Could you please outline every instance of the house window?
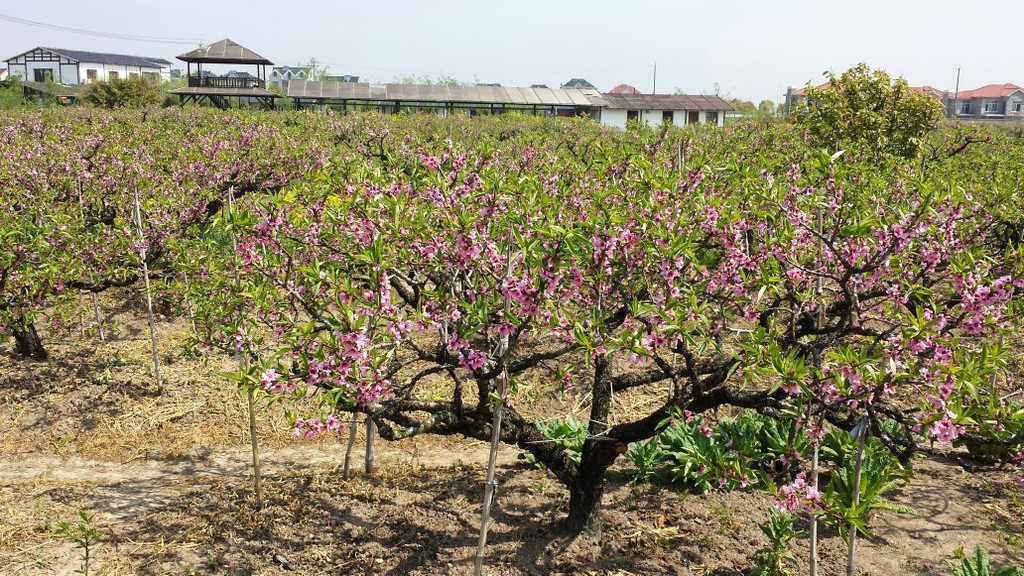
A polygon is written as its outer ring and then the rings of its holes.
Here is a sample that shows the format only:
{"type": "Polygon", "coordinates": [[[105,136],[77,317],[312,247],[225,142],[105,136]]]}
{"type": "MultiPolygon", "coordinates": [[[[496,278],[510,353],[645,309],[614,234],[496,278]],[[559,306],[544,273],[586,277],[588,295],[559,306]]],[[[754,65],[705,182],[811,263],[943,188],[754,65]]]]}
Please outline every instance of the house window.
{"type": "Polygon", "coordinates": [[[1024,107],[1024,106],[1021,105],[1024,104],[1020,101],[1015,101],[1012,106],[1012,110],[1015,112],[1021,112],[1024,107]]]}
{"type": "Polygon", "coordinates": [[[699,111],[689,111],[687,119],[687,124],[695,124],[699,123],[699,111]]]}
{"type": "Polygon", "coordinates": [[[53,81],[53,69],[34,69],[34,81],[39,82],[49,82],[53,81]]]}
{"type": "Polygon", "coordinates": [[[993,101],[991,102],[986,102],[984,106],[984,111],[988,113],[996,113],[1000,112],[1000,103],[997,101],[993,101]]]}
{"type": "Polygon", "coordinates": [[[639,121],[639,110],[627,110],[627,122],[635,122],[639,121]]]}
{"type": "Polygon", "coordinates": [[[87,82],[90,83],[97,81],[98,75],[98,71],[95,69],[86,69],[87,78],[87,82]]]}
{"type": "Polygon", "coordinates": [[[971,109],[970,102],[968,101],[964,101],[961,108],[961,113],[965,115],[967,115],[971,114],[971,109]]]}
{"type": "Polygon", "coordinates": [[[662,116],[662,124],[674,124],[674,115],[673,111],[663,111],[662,116]]]}
{"type": "Polygon", "coordinates": [[[716,111],[714,112],[706,112],[705,117],[705,122],[711,124],[718,125],[718,112],[716,111]]]}
{"type": "Polygon", "coordinates": [[[109,81],[118,80],[119,78],[119,73],[116,71],[109,71],[107,75],[108,82],[109,81]]]}

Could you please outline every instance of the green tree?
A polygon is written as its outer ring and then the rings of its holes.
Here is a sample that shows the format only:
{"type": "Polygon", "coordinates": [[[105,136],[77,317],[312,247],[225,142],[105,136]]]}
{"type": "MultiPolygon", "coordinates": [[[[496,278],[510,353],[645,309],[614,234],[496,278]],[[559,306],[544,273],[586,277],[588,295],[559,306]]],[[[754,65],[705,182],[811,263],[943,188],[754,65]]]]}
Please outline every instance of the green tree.
{"type": "Polygon", "coordinates": [[[0,110],[9,110],[23,107],[31,103],[24,97],[23,89],[16,79],[11,78],[0,82],[0,110]]]}
{"type": "Polygon", "coordinates": [[[117,79],[91,84],[83,97],[84,102],[104,108],[138,108],[153,105],[160,105],[163,101],[163,96],[159,87],[156,83],[141,76],[136,76],[125,79],[117,79]]]}
{"type": "Polygon", "coordinates": [[[893,79],[886,73],[861,63],[838,76],[831,72],[827,73],[828,83],[819,89],[808,85],[806,102],[798,107],[793,117],[795,122],[807,129],[815,145],[833,150],[845,150],[852,153],[863,153],[876,159],[887,155],[910,160],[917,156],[923,136],[936,126],[942,114],[942,105],[932,97],[912,89],[902,77],[893,79]]]}
{"type": "Polygon", "coordinates": [[[442,71],[435,79],[427,75],[418,75],[413,74],[396,76],[393,80],[394,83],[401,84],[434,85],[440,85],[453,86],[466,85],[453,76],[448,75],[442,71]]]}
{"type": "Polygon", "coordinates": [[[734,113],[744,116],[751,117],[757,115],[758,109],[752,102],[743,100],[739,98],[732,98],[727,101],[733,108],[734,113]]]}
{"type": "Polygon", "coordinates": [[[316,58],[310,58],[309,62],[305,66],[307,69],[307,79],[311,81],[323,81],[329,72],[329,67],[321,64],[316,58]]]}
{"type": "Polygon", "coordinates": [[[760,102],[758,106],[758,116],[772,116],[776,115],[777,109],[776,104],[771,100],[765,99],[760,102]]]}

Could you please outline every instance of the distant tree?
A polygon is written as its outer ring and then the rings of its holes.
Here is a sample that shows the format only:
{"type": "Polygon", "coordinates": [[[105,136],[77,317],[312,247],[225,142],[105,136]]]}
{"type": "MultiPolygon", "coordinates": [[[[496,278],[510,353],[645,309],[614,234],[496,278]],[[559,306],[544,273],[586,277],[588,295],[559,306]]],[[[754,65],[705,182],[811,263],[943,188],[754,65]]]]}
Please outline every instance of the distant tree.
{"type": "Polygon", "coordinates": [[[154,82],[142,76],[135,76],[124,79],[117,79],[92,83],[82,98],[86,103],[105,108],[137,108],[162,104],[164,97],[159,86],[154,82]]]}
{"type": "Polygon", "coordinates": [[[309,62],[304,66],[307,70],[307,79],[313,81],[322,81],[328,75],[329,69],[328,67],[323,65],[315,58],[310,58],[309,62]]]}
{"type": "Polygon", "coordinates": [[[776,115],[777,109],[776,104],[771,100],[765,99],[760,102],[758,106],[758,115],[763,116],[772,116],[776,115]]]}
{"type": "Polygon", "coordinates": [[[442,72],[436,78],[432,78],[427,75],[421,75],[411,74],[398,76],[394,77],[393,82],[400,84],[436,85],[458,86],[466,84],[453,77],[442,72]]]}
{"type": "Polygon", "coordinates": [[[16,78],[10,78],[0,82],[0,110],[9,110],[27,106],[32,103],[25,98],[23,89],[16,78]]]}
{"type": "Polygon", "coordinates": [[[819,89],[808,85],[806,102],[798,107],[793,117],[795,122],[806,128],[817,145],[831,149],[864,152],[876,157],[887,155],[909,159],[917,156],[923,136],[934,127],[942,116],[942,106],[937,100],[923,93],[913,90],[903,78],[892,79],[887,73],[860,63],[838,76],[831,72],[827,72],[828,83],[819,89]]]}
{"type": "Polygon", "coordinates": [[[759,110],[752,102],[743,100],[739,98],[732,98],[727,101],[733,107],[733,113],[744,116],[755,116],[759,110]]]}

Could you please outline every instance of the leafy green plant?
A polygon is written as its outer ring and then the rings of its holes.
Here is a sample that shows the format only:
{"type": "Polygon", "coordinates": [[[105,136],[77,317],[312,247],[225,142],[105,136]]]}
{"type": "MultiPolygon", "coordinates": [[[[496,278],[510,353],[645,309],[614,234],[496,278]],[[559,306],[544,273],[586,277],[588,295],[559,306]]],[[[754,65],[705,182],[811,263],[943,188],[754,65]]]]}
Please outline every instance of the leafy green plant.
{"type": "Polygon", "coordinates": [[[870,536],[867,527],[868,516],[874,510],[886,510],[901,514],[914,514],[912,508],[885,500],[885,495],[904,486],[912,475],[912,471],[901,464],[877,439],[869,438],[865,445],[861,466],[861,477],[859,487],[859,502],[854,506],[854,487],[856,472],[856,443],[850,435],[841,430],[832,430],[824,437],[820,456],[834,465],[828,476],[827,487],[823,495],[825,508],[824,521],[835,527],[844,539],[848,538],[848,532],[851,524],[865,536],[870,536]]]}
{"type": "Polygon", "coordinates": [[[90,85],[83,98],[87,103],[104,108],[138,108],[161,104],[163,99],[159,86],[153,81],[141,76],[134,76],[126,79],[117,79],[96,82],[90,85]]]}
{"type": "Polygon", "coordinates": [[[769,511],[769,519],[765,522],[755,522],[769,540],[770,544],[755,551],[752,558],[759,564],[750,576],[790,576],[794,573],[787,566],[799,567],[799,563],[793,553],[787,550],[789,543],[794,539],[804,536],[804,532],[795,529],[793,516],[772,506],[769,511]]]}
{"type": "Polygon", "coordinates": [[[663,478],[671,482],[685,485],[695,492],[704,493],[721,489],[729,490],[772,483],[772,475],[781,472],[787,457],[809,449],[809,439],[804,432],[791,433],[791,422],[776,419],[747,410],[739,418],[723,420],[713,427],[701,416],[689,417],[684,413],[676,413],[665,429],[651,441],[635,445],[626,455],[636,469],[627,473],[640,481],[663,478]],[[664,468],[664,473],[659,474],[658,468],[664,468]]]}
{"type": "Polygon", "coordinates": [[[635,481],[642,482],[647,482],[658,478],[658,476],[656,468],[661,459],[661,452],[658,438],[655,437],[643,442],[636,443],[626,452],[625,456],[633,465],[634,469],[627,472],[635,481]]]}
{"type": "Polygon", "coordinates": [[[1024,569],[1017,567],[1008,565],[997,568],[993,573],[990,569],[987,552],[982,546],[978,545],[973,550],[971,556],[964,558],[958,563],[947,561],[951,567],[953,576],[1024,576],[1024,569]]]}
{"type": "MultiPolygon", "coordinates": [[[[535,425],[540,432],[563,450],[568,451],[569,458],[576,462],[580,461],[583,446],[587,433],[587,425],[571,414],[564,418],[556,418],[546,421],[537,421],[535,425]]],[[[540,465],[533,455],[528,452],[522,452],[518,458],[540,465]]]]}
{"type": "Polygon", "coordinates": [[[88,576],[91,553],[101,536],[100,531],[91,525],[93,516],[84,511],[79,511],[79,521],[74,523],[66,521],[59,522],[54,534],[63,537],[72,542],[81,549],[83,562],[82,567],[75,572],[88,576]]]}

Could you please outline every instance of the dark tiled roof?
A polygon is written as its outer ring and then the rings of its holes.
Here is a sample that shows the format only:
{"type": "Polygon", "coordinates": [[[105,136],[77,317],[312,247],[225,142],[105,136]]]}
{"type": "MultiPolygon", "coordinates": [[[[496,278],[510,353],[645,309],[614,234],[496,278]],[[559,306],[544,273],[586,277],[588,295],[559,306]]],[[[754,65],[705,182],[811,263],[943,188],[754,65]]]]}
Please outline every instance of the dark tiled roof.
{"type": "Polygon", "coordinates": [[[564,88],[573,88],[596,89],[596,87],[586,80],[582,78],[573,78],[561,86],[564,88]]]}
{"type": "Polygon", "coordinates": [[[82,62],[90,62],[102,64],[152,68],[171,67],[171,62],[160,58],[146,57],[120,54],[95,52],[54,48],[41,47],[40,50],[46,50],[64,57],[82,62]]]}
{"type": "Polygon", "coordinates": [[[205,63],[246,64],[257,64],[274,65],[271,61],[229,39],[224,39],[219,41],[196,49],[178,56],[178,59],[187,62],[205,63]]]}
{"type": "Polygon", "coordinates": [[[288,97],[307,99],[387,101],[416,102],[532,105],[545,106],[595,106],[584,91],[541,88],[519,88],[507,87],[392,84],[348,83],[293,80],[288,85],[288,97]]]}
{"type": "Polygon", "coordinates": [[[711,111],[729,111],[733,108],[724,100],[718,96],[710,95],[670,95],[648,94],[617,94],[607,93],[601,95],[608,108],[613,109],[658,110],[688,110],[711,111]]]}
{"type": "Polygon", "coordinates": [[[60,85],[52,83],[48,83],[29,81],[22,81],[20,84],[37,92],[52,94],[56,96],[66,96],[77,97],[84,93],[89,87],[85,85],[60,85]]]}

